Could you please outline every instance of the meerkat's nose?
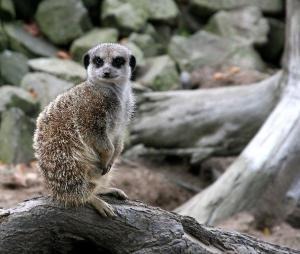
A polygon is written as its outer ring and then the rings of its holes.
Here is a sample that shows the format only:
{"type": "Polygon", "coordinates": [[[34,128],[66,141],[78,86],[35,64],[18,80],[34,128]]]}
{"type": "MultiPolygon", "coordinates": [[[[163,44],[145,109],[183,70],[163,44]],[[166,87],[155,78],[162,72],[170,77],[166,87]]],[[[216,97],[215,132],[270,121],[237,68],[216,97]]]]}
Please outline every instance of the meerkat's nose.
{"type": "Polygon", "coordinates": [[[110,71],[106,71],[103,73],[103,77],[106,78],[110,78],[110,71]]]}

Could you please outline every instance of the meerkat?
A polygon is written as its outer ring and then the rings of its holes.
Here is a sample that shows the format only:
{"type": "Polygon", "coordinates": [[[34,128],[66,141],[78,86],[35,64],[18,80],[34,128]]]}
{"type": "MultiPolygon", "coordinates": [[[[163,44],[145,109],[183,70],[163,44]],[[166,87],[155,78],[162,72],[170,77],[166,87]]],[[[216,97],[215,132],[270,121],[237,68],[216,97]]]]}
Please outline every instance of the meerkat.
{"type": "Polygon", "coordinates": [[[130,119],[134,104],[130,81],[131,74],[135,67],[136,61],[129,49],[119,44],[111,43],[103,43],[89,50],[83,58],[84,65],[87,70],[87,77],[86,81],[61,94],[44,109],[37,118],[37,124],[34,136],[34,149],[38,164],[46,184],[54,199],[68,206],[78,206],[90,203],[103,216],[115,216],[113,207],[95,194],[111,194],[123,199],[128,198],[122,190],[109,187],[110,174],[108,174],[115,160],[120,154],[123,148],[123,137],[124,131],[130,119]]]}

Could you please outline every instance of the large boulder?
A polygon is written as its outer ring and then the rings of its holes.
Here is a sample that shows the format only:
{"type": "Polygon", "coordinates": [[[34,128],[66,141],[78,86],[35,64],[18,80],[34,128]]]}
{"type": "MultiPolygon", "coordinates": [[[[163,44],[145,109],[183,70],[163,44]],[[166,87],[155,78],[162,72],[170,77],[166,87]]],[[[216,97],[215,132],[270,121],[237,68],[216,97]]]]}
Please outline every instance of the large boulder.
{"type": "Polygon", "coordinates": [[[44,56],[50,57],[55,56],[58,50],[52,45],[43,39],[38,37],[34,37],[26,31],[24,29],[22,23],[17,22],[15,23],[8,23],[4,25],[4,30],[5,34],[8,38],[8,43],[10,48],[16,51],[23,53],[29,57],[44,56]]]}
{"type": "Polygon", "coordinates": [[[37,101],[34,95],[33,95],[27,91],[19,87],[11,86],[3,86],[1,87],[0,88],[0,116],[5,111],[13,107],[22,109],[27,115],[34,117],[37,113],[39,108],[38,105],[37,101]]]}
{"type": "Polygon", "coordinates": [[[79,64],[71,60],[60,59],[56,58],[37,58],[28,61],[29,66],[35,71],[45,72],[51,74],[60,78],[77,84],[78,83],[82,82],[86,77],[86,72],[84,68],[79,64]]]}
{"type": "Polygon", "coordinates": [[[84,54],[85,53],[91,48],[100,43],[109,42],[117,42],[118,37],[118,33],[117,29],[111,28],[106,28],[98,29],[100,28],[95,28],[73,42],[70,49],[73,59],[77,61],[81,61],[84,54]]]}
{"type": "Polygon", "coordinates": [[[102,7],[101,19],[107,24],[113,24],[119,28],[124,29],[123,33],[130,31],[140,31],[145,25],[147,20],[151,20],[169,24],[174,22],[179,13],[177,6],[173,0],[166,0],[162,1],[158,0],[154,0],[150,1],[146,0],[104,0],[102,7]]]}
{"type": "Polygon", "coordinates": [[[16,15],[14,5],[12,1],[13,0],[1,0],[0,3],[0,13],[1,19],[5,20],[9,20],[15,18],[16,15]]]}
{"type": "Polygon", "coordinates": [[[145,86],[152,88],[154,90],[160,91],[164,91],[172,89],[178,87],[179,83],[179,76],[176,69],[176,65],[174,61],[167,55],[160,56],[147,59],[146,63],[147,69],[146,73],[137,81],[145,86]]]}
{"type": "Polygon", "coordinates": [[[162,50],[162,45],[154,40],[154,39],[151,35],[147,34],[132,33],[129,37],[128,40],[131,42],[135,43],[143,52],[146,58],[147,57],[151,57],[159,54],[162,50]]]}
{"type": "Polygon", "coordinates": [[[146,1],[145,4],[147,6],[149,15],[149,20],[158,21],[162,22],[163,23],[173,23],[178,16],[179,14],[179,10],[176,4],[173,0],[163,0],[165,1],[157,0],[152,0],[150,1],[146,1]]]}
{"type": "Polygon", "coordinates": [[[89,29],[91,25],[87,10],[85,8],[80,0],[51,0],[53,1],[43,0],[39,5],[35,16],[38,24],[43,33],[54,43],[57,44],[62,45],[70,43],[71,41],[84,34],[85,31],[89,29]]]}
{"type": "Polygon", "coordinates": [[[261,10],[255,6],[249,6],[237,10],[229,11],[221,11],[217,13],[209,20],[208,24],[205,28],[206,30],[219,35],[225,37],[236,39],[242,42],[242,43],[260,45],[267,43],[267,37],[269,30],[269,25],[267,19],[263,17],[261,10]]]}
{"type": "Polygon", "coordinates": [[[281,13],[283,10],[283,1],[281,0],[212,0],[190,0],[191,10],[192,11],[197,14],[203,16],[208,16],[212,14],[221,10],[230,10],[246,6],[256,6],[266,13],[270,13],[274,14],[281,13]]]}
{"type": "Polygon", "coordinates": [[[187,38],[182,36],[175,35],[171,40],[168,51],[170,55],[179,65],[182,70],[189,71],[206,66],[214,66],[227,64],[231,64],[243,67],[249,69],[264,70],[265,65],[256,51],[252,47],[242,44],[238,41],[227,38],[224,38],[214,34],[204,31],[200,31],[187,38]]]}
{"type": "Polygon", "coordinates": [[[18,86],[20,83],[24,75],[29,72],[29,68],[27,62],[28,61],[27,57],[20,53],[15,52],[7,50],[4,50],[0,55],[0,75],[4,82],[14,85],[18,86]]]}
{"type": "Polygon", "coordinates": [[[136,63],[137,67],[143,67],[145,64],[145,60],[144,53],[135,43],[128,41],[122,41],[121,43],[128,48],[129,48],[132,53],[135,57],[136,59],[136,63]]]}
{"type": "Polygon", "coordinates": [[[6,163],[17,163],[28,162],[33,159],[32,138],[34,131],[35,124],[34,120],[25,115],[25,114],[21,109],[17,108],[11,108],[6,111],[2,113],[1,117],[0,132],[0,161],[6,163]]]}
{"type": "Polygon", "coordinates": [[[74,86],[74,84],[73,83],[62,80],[52,75],[45,73],[36,72],[34,73],[28,73],[23,79],[21,83],[21,87],[30,92],[36,94],[36,98],[40,103],[41,110],[60,94],[64,92],[74,86]]]}

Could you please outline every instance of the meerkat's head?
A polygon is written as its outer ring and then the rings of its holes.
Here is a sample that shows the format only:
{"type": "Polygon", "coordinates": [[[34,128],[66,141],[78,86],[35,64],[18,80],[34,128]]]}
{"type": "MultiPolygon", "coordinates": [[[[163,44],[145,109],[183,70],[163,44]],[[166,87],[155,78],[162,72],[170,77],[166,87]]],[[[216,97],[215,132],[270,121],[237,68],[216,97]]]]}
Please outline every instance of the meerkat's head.
{"type": "Polygon", "coordinates": [[[136,64],[136,61],[130,50],[124,46],[114,43],[103,43],[96,46],[91,49],[85,54],[83,59],[84,65],[87,70],[87,79],[93,83],[98,84],[105,83],[118,84],[122,84],[129,80],[134,69],[136,64]]]}

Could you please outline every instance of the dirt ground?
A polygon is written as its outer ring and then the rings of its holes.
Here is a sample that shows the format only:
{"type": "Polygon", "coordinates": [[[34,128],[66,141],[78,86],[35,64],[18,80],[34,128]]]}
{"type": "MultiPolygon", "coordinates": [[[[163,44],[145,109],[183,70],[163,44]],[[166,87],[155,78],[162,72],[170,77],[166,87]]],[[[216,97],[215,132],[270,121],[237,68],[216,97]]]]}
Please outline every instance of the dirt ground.
{"type": "MultiPolygon", "coordinates": [[[[126,192],[131,199],[137,199],[154,206],[158,206],[168,210],[172,210],[190,198],[195,194],[205,187],[203,176],[203,172],[212,165],[216,168],[226,166],[232,160],[223,161],[221,166],[218,160],[213,160],[205,165],[199,175],[195,175],[195,170],[192,174],[185,165],[181,163],[164,163],[134,162],[123,159],[116,164],[114,180],[112,185],[122,189],[126,192]]],[[[14,206],[21,201],[45,194],[47,193],[43,186],[42,180],[35,162],[28,165],[20,165],[14,166],[0,165],[0,207],[6,208],[14,206]]],[[[249,214],[244,213],[237,215],[216,226],[232,231],[236,231],[248,234],[266,241],[290,247],[296,249],[300,249],[300,229],[293,228],[286,223],[283,223],[271,229],[266,229],[262,232],[253,228],[253,217],[249,214]]],[[[208,177],[205,174],[204,178],[208,177]]]]}

